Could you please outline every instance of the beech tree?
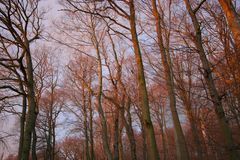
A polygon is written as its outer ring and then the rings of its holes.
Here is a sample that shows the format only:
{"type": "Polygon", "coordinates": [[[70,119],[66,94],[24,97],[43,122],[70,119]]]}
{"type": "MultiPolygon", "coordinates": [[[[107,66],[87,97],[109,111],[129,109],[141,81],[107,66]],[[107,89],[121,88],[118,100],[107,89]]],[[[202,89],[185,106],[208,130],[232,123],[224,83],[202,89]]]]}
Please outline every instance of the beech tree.
{"type": "Polygon", "coordinates": [[[201,2],[196,9],[192,9],[191,5],[189,1],[190,0],[185,0],[186,7],[189,14],[191,18],[194,28],[195,31],[194,42],[198,51],[202,65],[203,69],[203,73],[202,73],[206,82],[209,92],[210,95],[214,105],[216,114],[223,133],[225,138],[225,142],[227,146],[229,153],[230,160],[231,159],[238,159],[237,151],[234,148],[234,142],[232,136],[231,130],[228,124],[224,110],[222,105],[221,98],[218,92],[213,78],[213,74],[208,60],[206,56],[204,48],[202,44],[202,37],[200,25],[197,18],[196,14],[197,12],[200,8],[204,1],[201,2]]]}
{"type": "Polygon", "coordinates": [[[31,43],[40,37],[41,30],[39,13],[37,12],[38,6],[38,1],[7,1],[1,1],[1,7],[0,12],[1,16],[0,20],[2,32],[1,33],[1,39],[7,47],[18,52],[12,53],[12,57],[16,57],[19,50],[15,47],[19,47],[21,56],[20,54],[18,61],[21,62],[24,60],[24,68],[26,75],[26,81],[24,81],[27,92],[26,96],[27,100],[28,110],[26,117],[24,133],[23,139],[22,152],[20,159],[24,160],[29,158],[32,134],[34,129],[37,115],[37,109],[35,99],[34,81],[33,74],[33,67],[30,47],[31,43]]]}
{"type": "Polygon", "coordinates": [[[194,1],[190,0],[150,0],[146,1],[128,0],[115,1],[109,0],[62,0],[58,2],[33,0],[1,0],[0,6],[0,117],[4,125],[0,131],[0,145],[17,143],[17,147],[10,145],[9,155],[6,150],[0,152],[0,159],[17,159],[21,160],[36,159],[48,159],[52,160],[79,159],[91,160],[98,159],[118,160],[129,159],[135,160],[180,159],[211,159],[215,160],[238,159],[240,139],[240,111],[239,107],[240,99],[239,38],[239,2],[235,0],[194,1]],[[48,16],[43,19],[44,8],[38,6],[49,7],[48,16]],[[41,42],[36,40],[41,37],[41,42]]]}
{"type": "MultiPolygon", "coordinates": [[[[167,41],[165,45],[164,44],[163,40],[163,36],[161,24],[164,23],[162,18],[160,16],[157,6],[156,0],[152,0],[153,14],[155,18],[156,24],[157,39],[158,45],[160,49],[161,57],[164,68],[165,72],[164,70],[166,80],[166,84],[168,88],[169,99],[170,103],[170,109],[171,109],[174,126],[175,136],[176,145],[177,149],[177,153],[178,159],[185,159],[185,160],[189,159],[188,151],[183,132],[181,126],[176,108],[176,102],[175,91],[172,64],[172,62],[169,51],[169,43],[170,39],[165,40],[167,41]]],[[[168,37],[166,38],[170,38],[170,31],[164,30],[167,31],[168,37]]],[[[169,5],[171,8],[171,2],[170,0],[169,5]]],[[[171,12],[170,9],[169,12],[171,12]]],[[[168,18],[171,19],[171,17],[168,18]]]]}

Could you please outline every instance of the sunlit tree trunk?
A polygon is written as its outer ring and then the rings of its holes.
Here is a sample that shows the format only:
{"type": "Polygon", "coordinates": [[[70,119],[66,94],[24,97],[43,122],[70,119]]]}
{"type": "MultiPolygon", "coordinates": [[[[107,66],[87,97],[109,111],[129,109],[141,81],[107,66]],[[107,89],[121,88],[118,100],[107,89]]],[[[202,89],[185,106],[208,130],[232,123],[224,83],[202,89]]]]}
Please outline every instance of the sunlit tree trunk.
{"type": "Polygon", "coordinates": [[[232,0],[218,0],[224,12],[228,22],[229,27],[233,35],[233,37],[235,41],[236,48],[238,53],[238,59],[240,62],[240,17],[238,13],[236,11],[233,5],[232,0]]]}
{"type": "Polygon", "coordinates": [[[190,15],[195,31],[195,37],[194,42],[199,54],[202,65],[203,71],[203,76],[207,85],[208,90],[215,109],[215,113],[216,113],[219,124],[224,137],[224,143],[226,144],[228,153],[229,155],[229,159],[234,160],[235,160],[239,159],[237,151],[236,151],[230,127],[229,126],[228,121],[225,114],[219,94],[215,85],[211,68],[203,47],[202,42],[203,44],[200,25],[196,16],[196,11],[195,13],[191,6],[189,0],[184,0],[187,10],[190,15]]]}
{"type": "Polygon", "coordinates": [[[137,73],[138,79],[138,91],[141,109],[142,111],[142,116],[144,128],[146,135],[147,151],[149,160],[156,160],[160,159],[156,143],[153,125],[151,120],[150,113],[148,97],[146,86],[144,71],[141,52],[140,48],[136,29],[135,16],[135,11],[134,2],[135,1],[131,0],[129,2],[130,16],[129,20],[133,46],[135,54],[135,60],[137,64],[137,69],[138,75],[137,73]]]}
{"type": "Polygon", "coordinates": [[[168,92],[170,104],[170,110],[171,110],[174,127],[174,131],[176,147],[177,151],[177,158],[180,160],[185,160],[189,159],[189,156],[187,147],[182,129],[178,115],[176,107],[176,100],[174,88],[174,82],[172,70],[172,66],[170,57],[166,51],[165,47],[164,46],[162,37],[161,20],[157,7],[156,0],[152,0],[153,14],[155,18],[156,24],[156,28],[158,43],[160,49],[161,57],[164,68],[164,70],[168,92]]]}

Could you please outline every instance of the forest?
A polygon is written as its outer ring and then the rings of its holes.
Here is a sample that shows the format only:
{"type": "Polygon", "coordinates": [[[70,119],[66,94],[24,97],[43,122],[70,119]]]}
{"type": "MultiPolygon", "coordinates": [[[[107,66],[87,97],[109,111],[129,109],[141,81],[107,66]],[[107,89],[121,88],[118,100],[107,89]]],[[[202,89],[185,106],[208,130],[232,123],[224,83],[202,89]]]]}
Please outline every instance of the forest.
{"type": "Polygon", "coordinates": [[[0,0],[0,160],[161,160],[240,160],[240,0],[235,0],[0,0]]]}

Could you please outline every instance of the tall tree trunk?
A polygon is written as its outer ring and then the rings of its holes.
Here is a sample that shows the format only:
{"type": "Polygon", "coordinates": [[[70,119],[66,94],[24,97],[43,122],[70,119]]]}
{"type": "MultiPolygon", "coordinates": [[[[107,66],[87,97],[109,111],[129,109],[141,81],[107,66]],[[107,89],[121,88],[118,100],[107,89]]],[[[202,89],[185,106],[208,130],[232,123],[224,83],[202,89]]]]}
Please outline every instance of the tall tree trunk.
{"type": "Polygon", "coordinates": [[[102,95],[101,91],[102,93],[102,71],[101,64],[102,66],[101,62],[97,62],[99,63],[98,66],[98,71],[99,89],[97,97],[98,109],[98,110],[101,121],[102,131],[102,135],[103,145],[105,152],[106,155],[108,160],[112,160],[112,156],[111,151],[109,145],[108,138],[109,140],[108,135],[106,120],[104,114],[104,113],[101,102],[102,95]]]}
{"type": "Polygon", "coordinates": [[[27,102],[26,95],[23,95],[22,98],[23,98],[22,101],[22,112],[20,122],[20,137],[19,141],[18,156],[18,160],[21,160],[23,147],[24,137],[25,122],[26,116],[27,102]]]}
{"type": "Polygon", "coordinates": [[[174,81],[173,77],[171,60],[165,48],[163,42],[161,24],[161,19],[158,11],[157,8],[156,0],[152,0],[153,14],[155,18],[156,24],[156,28],[158,43],[160,49],[161,57],[164,68],[164,70],[166,81],[168,93],[170,104],[170,110],[171,110],[174,127],[174,134],[176,147],[177,153],[177,159],[182,160],[187,160],[189,159],[189,155],[185,139],[176,108],[176,100],[174,88],[174,81]]]}
{"type": "Polygon", "coordinates": [[[51,93],[50,97],[51,96],[50,104],[51,105],[47,106],[47,123],[48,127],[47,138],[47,144],[46,155],[45,159],[48,160],[52,160],[52,151],[53,153],[52,149],[53,131],[53,120],[54,122],[53,115],[54,99],[54,87],[52,84],[51,89],[51,93]]]}
{"type": "Polygon", "coordinates": [[[34,128],[34,130],[32,134],[32,160],[37,160],[36,146],[37,140],[36,128],[34,128]]]}
{"type": "Polygon", "coordinates": [[[109,145],[108,131],[107,126],[106,120],[102,106],[102,68],[101,57],[99,47],[99,45],[97,41],[96,36],[94,36],[95,38],[96,52],[97,56],[98,68],[98,89],[96,99],[97,97],[97,103],[98,107],[97,107],[101,122],[102,132],[102,138],[104,150],[108,160],[112,160],[112,154],[109,145]]]}
{"type": "Polygon", "coordinates": [[[95,159],[94,154],[94,148],[93,133],[93,117],[92,104],[91,93],[88,93],[88,102],[89,118],[89,135],[90,141],[89,139],[91,146],[91,160],[94,160],[95,159]]]}
{"type": "Polygon", "coordinates": [[[130,143],[131,153],[132,160],[137,160],[136,149],[136,142],[134,134],[134,131],[132,125],[132,120],[130,110],[131,105],[130,98],[128,97],[126,109],[127,113],[127,120],[125,124],[126,124],[126,128],[129,138],[130,143]]]}
{"type": "Polygon", "coordinates": [[[218,121],[224,137],[224,143],[225,143],[227,147],[227,151],[229,155],[229,159],[234,160],[235,160],[239,159],[237,151],[236,151],[231,131],[222,105],[221,98],[219,94],[215,85],[213,77],[211,68],[203,47],[202,42],[202,37],[200,25],[197,19],[196,15],[191,6],[189,0],[184,0],[186,5],[186,7],[190,15],[195,31],[195,37],[194,42],[199,54],[203,69],[203,75],[205,82],[206,82],[209,93],[214,106],[218,121]]]}
{"type": "Polygon", "coordinates": [[[129,20],[130,24],[132,40],[135,56],[135,60],[137,64],[138,87],[138,91],[141,109],[142,111],[142,115],[143,123],[146,135],[147,150],[148,158],[150,160],[156,160],[160,159],[156,143],[153,125],[151,120],[150,113],[148,97],[148,93],[147,92],[143,65],[141,52],[138,39],[136,28],[135,15],[135,11],[134,2],[133,0],[129,0],[130,16],[129,20]]]}
{"type": "Polygon", "coordinates": [[[141,129],[142,135],[141,133],[143,146],[142,148],[143,150],[142,149],[143,155],[143,160],[148,160],[148,156],[146,152],[147,148],[146,140],[146,136],[144,128],[142,123],[143,123],[141,119],[141,125],[142,125],[141,129]]]}
{"type": "Polygon", "coordinates": [[[29,44],[26,41],[26,52],[25,50],[26,57],[27,69],[26,71],[28,79],[27,86],[27,90],[28,90],[27,94],[28,106],[28,110],[26,118],[25,129],[24,135],[23,150],[21,160],[27,160],[29,159],[31,143],[32,135],[33,131],[34,132],[36,120],[38,112],[35,100],[34,80],[33,75],[33,71],[32,60],[30,52],[29,44]]]}
{"type": "Polygon", "coordinates": [[[86,160],[90,160],[89,149],[89,139],[88,132],[88,128],[87,121],[88,123],[87,117],[88,119],[87,112],[87,107],[85,101],[85,95],[84,91],[85,92],[83,88],[82,96],[83,104],[82,108],[83,107],[84,120],[83,124],[84,122],[84,128],[85,144],[85,156],[86,160]]]}
{"type": "Polygon", "coordinates": [[[113,149],[114,147],[114,155],[113,159],[115,160],[119,160],[119,110],[116,106],[115,110],[114,115],[115,113],[114,118],[114,133],[113,137],[114,141],[113,143],[114,143],[113,149]]]}
{"type": "Polygon", "coordinates": [[[122,132],[123,128],[122,119],[120,115],[119,116],[120,121],[118,122],[120,122],[119,127],[119,137],[118,135],[119,141],[118,139],[119,143],[119,160],[124,160],[123,146],[122,141],[122,132]]]}
{"type": "MultiPolygon", "coordinates": [[[[48,121],[47,119],[48,123],[48,127],[47,138],[47,142],[46,155],[45,160],[53,160],[51,159],[52,147],[52,105],[50,105],[50,107],[48,109],[47,117],[48,121]]],[[[51,102],[52,104],[52,100],[51,98],[51,102]]]]}
{"type": "Polygon", "coordinates": [[[56,125],[56,120],[55,117],[52,123],[52,127],[53,125],[52,130],[52,149],[51,156],[51,160],[54,160],[55,158],[55,147],[56,143],[55,145],[56,141],[56,135],[55,131],[56,125]]]}

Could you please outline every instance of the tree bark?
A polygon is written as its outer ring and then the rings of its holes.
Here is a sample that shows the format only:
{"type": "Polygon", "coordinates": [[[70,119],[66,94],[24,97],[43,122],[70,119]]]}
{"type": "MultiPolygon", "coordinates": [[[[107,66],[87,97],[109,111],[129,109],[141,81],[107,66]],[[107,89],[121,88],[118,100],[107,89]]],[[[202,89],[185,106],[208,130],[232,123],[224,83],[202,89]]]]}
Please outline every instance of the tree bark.
{"type": "Polygon", "coordinates": [[[51,100],[50,104],[47,109],[47,122],[48,120],[47,124],[48,122],[47,135],[47,142],[46,155],[45,159],[48,160],[53,160],[51,159],[52,151],[52,128],[53,114],[52,110],[53,108],[53,88],[51,88],[51,100]]]}
{"type": "Polygon", "coordinates": [[[119,160],[124,160],[123,146],[122,141],[122,134],[123,126],[121,116],[118,118],[120,119],[119,132],[119,138],[118,136],[119,140],[119,160]]]}
{"type": "Polygon", "coordinates": [[[119,110],[116,106],[115,110],[114,121],[114,133],[113,137],[114,141],[113,144],[114,142],[114,148],[113,146],[114,150],[114,155],[113,159],[115,160],[119,160],[119,110]]]}
{"type": "Polygon", "coordinates": [[[167,86],[168,93],[170,104],[170,110],[171,110],[174,127],[174,134],[176,147],[177,153],[177,159],[182,160],[187,160],[189,159],[189,155],[185,139],[176,108],[176,100],[174,88],[174,81],[173,77],[172,66],[170,56],[168,52],[166,50],[163,43],[162,33],[161,24],[161,19],[158,11],[157,8],[156,0],[152,0],[153,14],[155,18],[156,24],[156,28],[158,44],[160,49],[161,57],[164,68],[165,77],[167,86]]]}
{"type": "Polygon", "coordinates": [[[22,101],[22,113],[20,121],[20,137],[19,141],[18,156],[18,160],[21,160],[23,147],[24,137],[25,122],[26,116],[27,102],[26,95],[23,95],[22,98],[23,98],[22,101]]]}
{"type": "Polygon", "coordinates": [[[236,11],[233,5],[232,0],[219,0],[219,2],[224,12],[228,22],[229,27],[232,33],[233,37],[235,41],[236,48],[238,55],[238,60],[240,64],[240,19],[239,15],[236,11]]]}
{"type": "Polygon", "coordinates": [[[147,92],[143,65],[141,52],[140,48],[136,29],[135,16],[135,11],[134,2],[135,1],[131,0],[127,3],[129,3],[130,15],[129,19],[131,36],[132,36],[132,40],[135,56],[135,60],[137,64],[138,80],[138,91],[141,109],[142,111],[142,115],[143,123],[146,135],[147,150],[148,158],[150,160],[156,160],[160,159],[156,143],[153,125],[151,120],[150,113],[148,97],[148,93],[147,92]]]}
{"type": "Polygon", "coordinates": [[[90,150],[91,154],[90,154],[91,156],[91,160],[94,160],[95,159],[94,152],[94,148],[93,133],[93,117],[92,104],[91,93],[88,93],[88,102],[89,118],[89,135],[90,141],[89,139],[91,146],[91,152],[90,150]]]}
{"type": "Polygon", "coordinates": [[[97,107],[101,122],[102,132],[102,138],[104,150],[108,160],[112,160],[113,158],[109,145],[108,131],[107,126],[106,120],[102,106],[102,66],[101,57],[100,53],[99,44],[96,37],[95,33],[93,33],[95,47],[97,56],[98,70],[98,89],[96,98],[97,100],[97,107]]]}
{"type": "Polygon", "coordinates": [[[51,160],[54,160],[55,158],[55,147],[56,143],[55,145],[56,141],[56,132],[55,134],[56,123],[55,125],[56,121],[54,117],[54,119],[52,126],[53,124],[52,132],[52,149],[51,156],[51,160]]]}
{"type": "Polygon", "coordinates": [[[27,86],[28,94],[27,92],[28,108],[28,112],[26,118],[25,129],[24,136],[23,149],[22,156],[21,160],[28,160],[29,158],[31,143],[32,133],[34,132],[36,120],[38,112],[35,100],[34,80],[33,71],[32,60],[31,56],[30,51],[28,40],[26,40],[25,43],[25,51],[26,57],[27,69],[26,71],[28,79],[27,86]]]}
{"type": "Polygon", "coordinates": [[[136,149],[136,143],[133,130],[132,125],[131,115],[129,110],[130,108],[130,104],[129,100],[128,100],[126,108],[127,112],[127,120],[125,117],[124,112],[124,108],[121,108],[121,117],[123,122],[124,128],[125,126],[127,136],[129,141],[131,153],[131,159],[133,160],[137,160],[136,149]]]}
{"type": "Polygon", "coordinates": [[[141,120],[141,125],[142,125],[141,129],[142,135],[141,133],[143,146],[142,148],[143,150],[142,149],[143,155],[143,160],[148,160],[148,156],[146,152],[147,148],[146,140],[146,136],[144,128],[142,123],[143,123],[141,119],[140,122],[141,120]]]}
{"type": "Polygon", "coordinates": [[[32,160],[37,160],[36,146],[37,140],[36,128],[35,127],[32,133],[32,160]]]}
{"type": "Polygon", "coordinates": [[[88,119],[87,121],[88,117],[87,114],[87,110],[86,101],[85,103],[86,99],[85,92],[83,88],[82,91],[82,98],[83,104],[82,108],[83,106],[83,112],[84,120],[83,124],[84,122],[84,128],[85,144],[85,156],[86,160],[90,160],[89,149],[89,143],[88,128],[88,124],[87,126],[88,119]]]}
{"type": "Polygon", "coordinates": [[[195,31],[195,37],[194,42],[199,54],[203,69],[203,75],[205,82],[206,82],[209,93],[214,106],[218,121],[224,137],[224,143],[226,144],[227,150],[229,157],[230,160],[235,160],[239,159],[239,157],[236,149],[234,143],[230,127],[229,126],[228,121],[225,114],[219,94],[215,85],[211,68],[203,47],[202,42],[202,37],[200,25],[197,19],[196,15],[191,6],[189,0],[184,0],[186,5],[187,10],[190,15],[195,31]]]}

